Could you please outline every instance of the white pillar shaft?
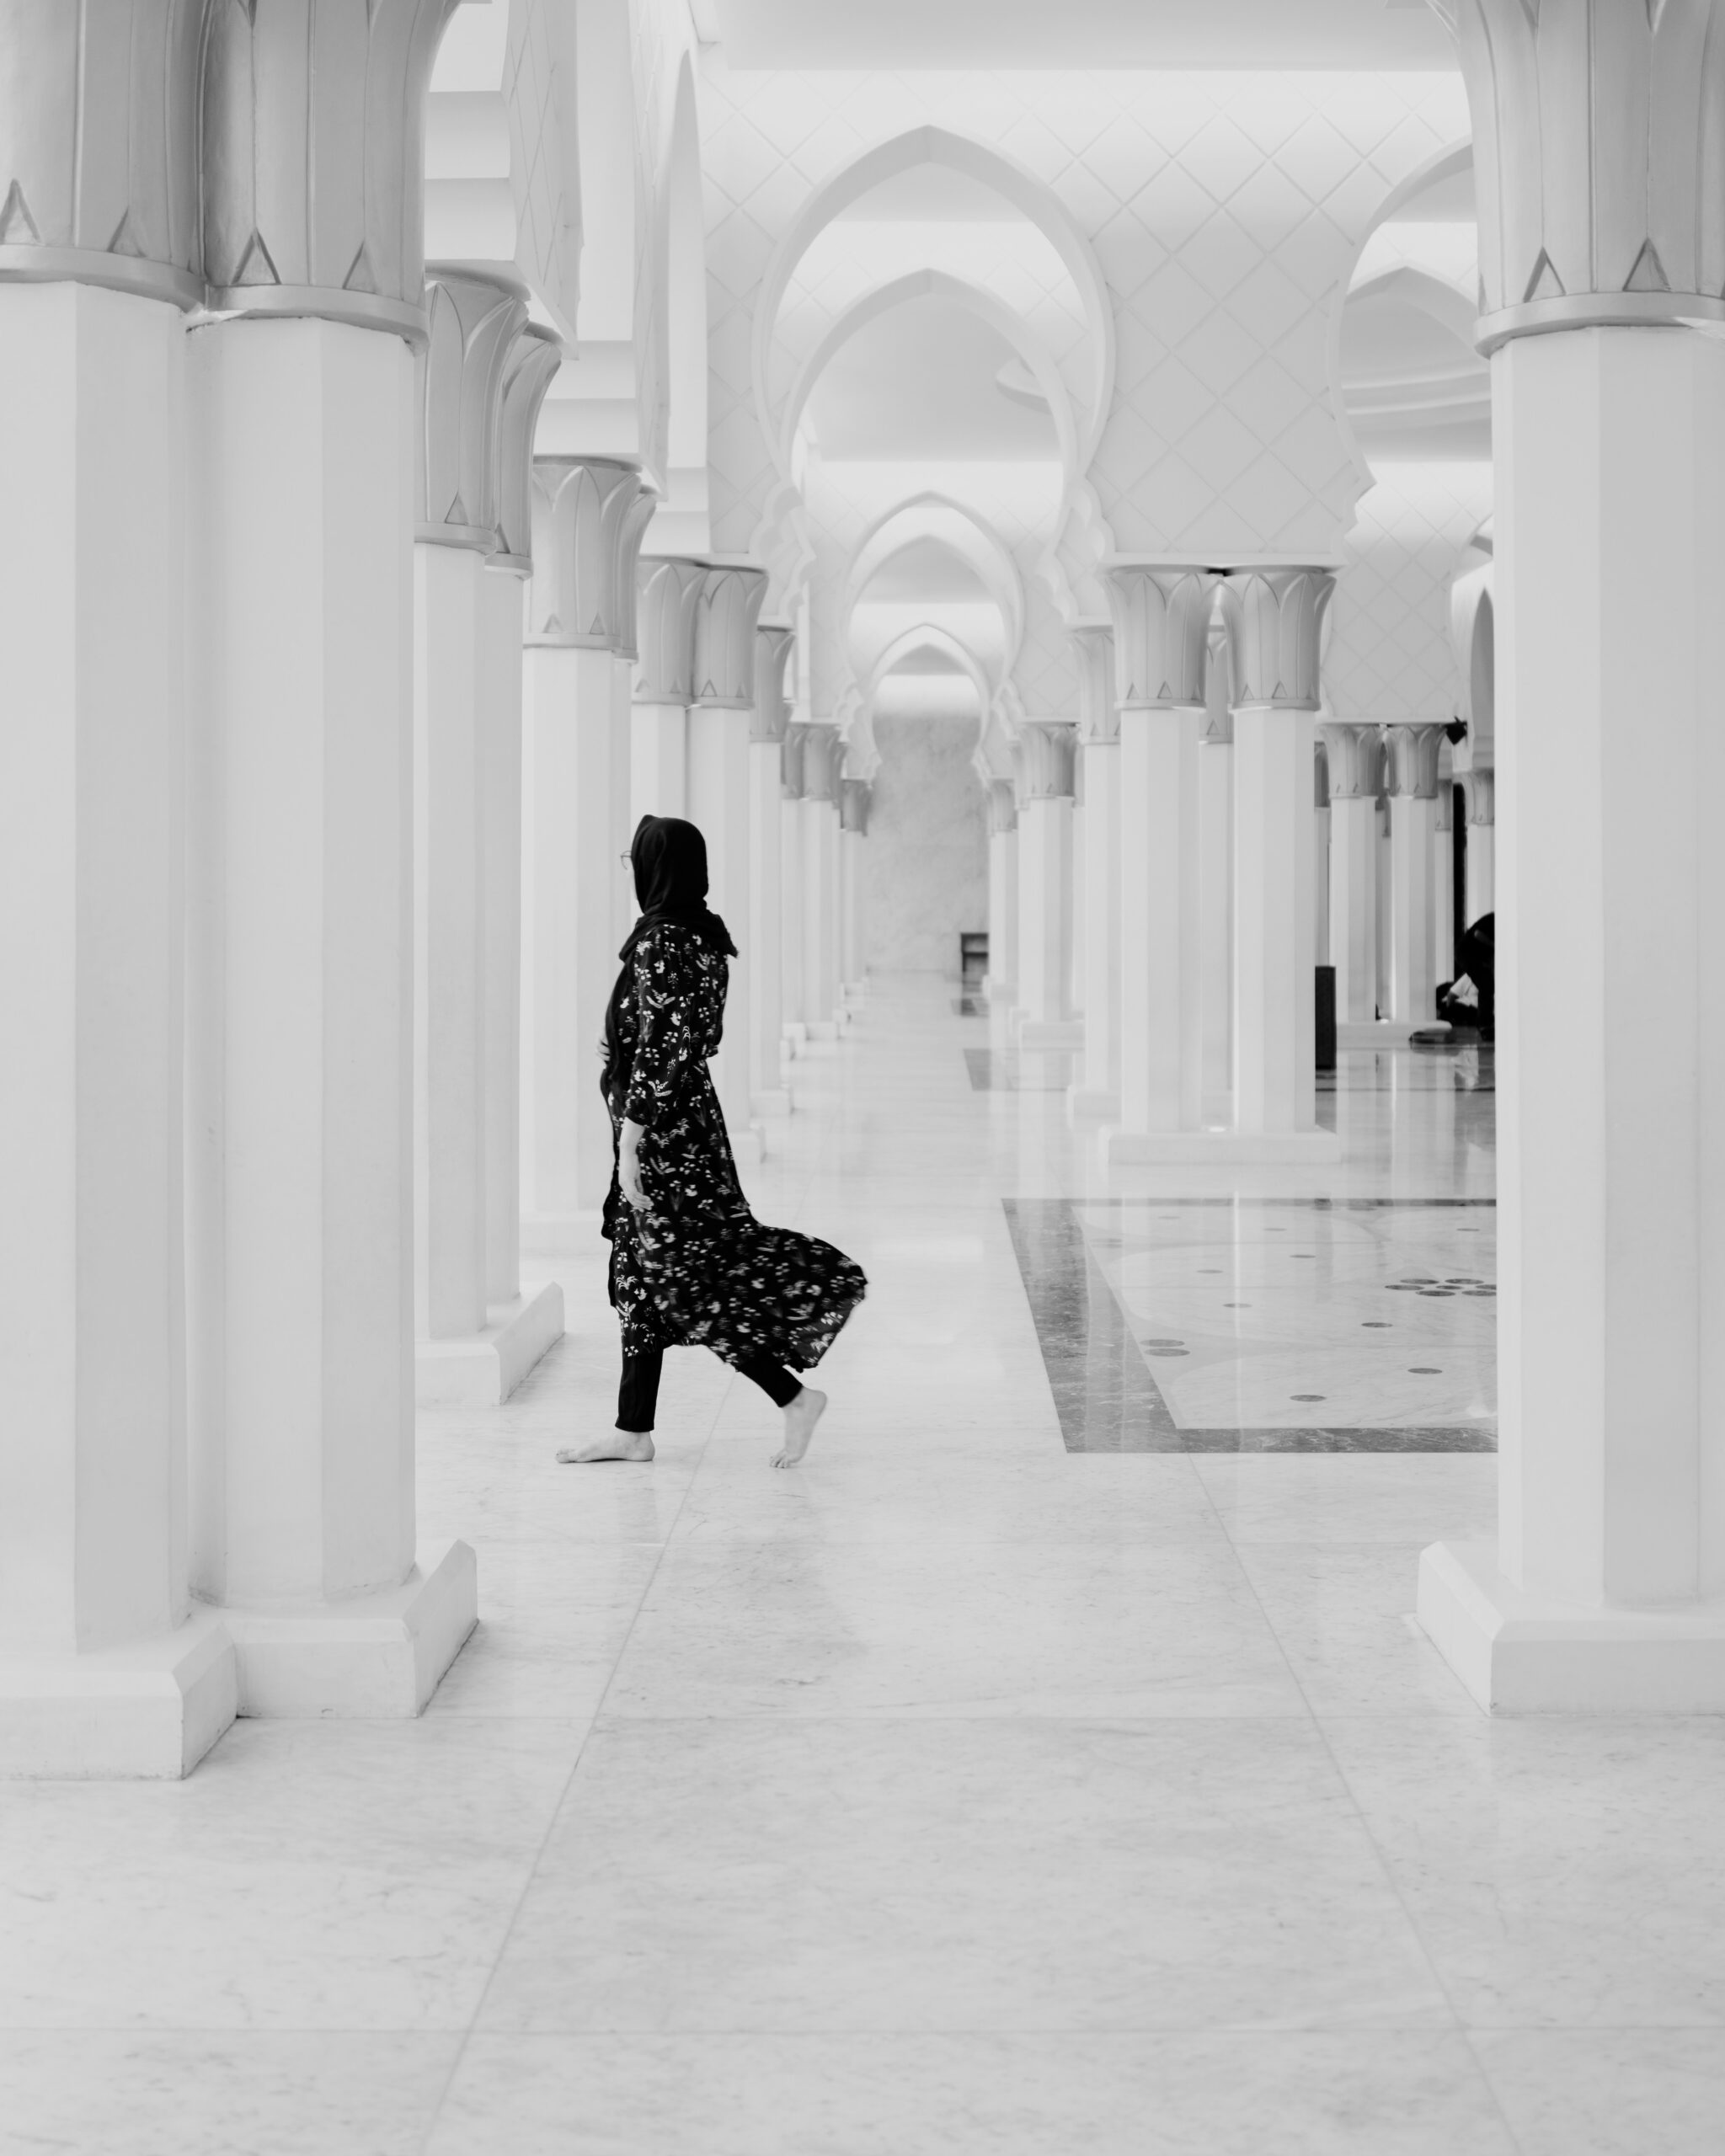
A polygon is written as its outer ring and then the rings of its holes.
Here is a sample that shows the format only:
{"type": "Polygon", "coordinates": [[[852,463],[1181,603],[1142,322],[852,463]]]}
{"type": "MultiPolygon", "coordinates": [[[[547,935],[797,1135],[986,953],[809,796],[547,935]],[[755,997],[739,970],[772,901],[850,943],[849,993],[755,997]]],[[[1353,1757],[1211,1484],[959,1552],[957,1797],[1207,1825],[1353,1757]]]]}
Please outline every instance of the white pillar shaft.
{"type": "Polygon", "coordinates": [[[1454,889],[1453,837],[1451,830],[1439,829],[1434,835],[1434,979],[1439,983],[1451,981],[1455,976],[1454,889]]]}
{"type": "Polygon", "coordinates": [[[606,865],[611,876],[613,957],[626,939],[638,914],[632,870],[622,857],[628,852],[638,819],[634,812],[633,788],[633,660],[619,652],[609,654],[611,674],[609,702],[609,762],[611,807],[610,825],[615,860],[606,865]]]}
{"type": "Polygon", "coordinates": [[[1120,744],[1122,1018],[1120,1123],[1127,1133],[1157,1133],[1197,1129],[1201,1121],[1201,1038],[1199,1027],[1198,791],[1201,710],[1126,708],[1122,711],[1120,744]]]}
{"type": "Polygon", "coordinates": [[[525,654],[524,734],[525,798],[523,1202],[528,1216],[542,1224],[601,1205],[612,1169],[611,1125],[599,1086],[604,1012],[617,973],[615,896],[628,839],[615,825],[616,675],[611,654],[605,650],[532,645],[525,654]]]}
{"type": "Polygon", "coordinates": [[[1330,942],[1329,915],[1329,866],[1331,813],[1327,803],[1314,809],[1314,964],[1327,963],[1330,942]]]}
{"type": "Polygon", "coordinates": [[[1231,742],[1202,744],[1199,752],[1199,996],[1202,1037],[1202,1089],[1206,1100],[1228,1092],[1232,1084],[1233,855],[1233,750],[1231,742]]]}
{"type": "Polygon", "coordinates": [[[413,1192],[413,357],[399,339],[315,319],[216,323],[192,338],[205,436],[201,511],[208,735],[201,750],[221,771],[219,826],[196,835],[214,867],[219,922],[194,938],[216,970],[199,985],[200,1015],[219,1042],[221,1155],[209,1164],[195,1209],[206,1295],[197,1331],[195,1582],[206,1597],[235,1601],[335,1600],[402,1582],[414,1563],[413,1192]]]}
{"type": "Polygon", "coordinates": [[[1539,1593],[1591,1604],[1669,1603],[1725,1590],[1725,990],[1717,948],[1725,872],[1712,830],[1725,780],[1713,634],[1725,573],[1725,527],[1717,477],[1725,454],[1725,352],[1712,340],[1677,329],[1594,328],[1513,341],[1493,358],[1498,484],[1498,782],[1503,832],[1498,969],[1501,1260],[1501,1564],[1512,1581],[1539,1593]],[[1626,712],[1656,714],[1659,784],[1625,784],[1621,739],[1626,712]]]}
{"type": "Polygon", "coordinates": [[[1015,994],[1017,963],[1018,901],[1017,897],[1017,840],[1016,830],[991,833],[989,845],[989,956],[988,990],[991,999],[1010,1004],[1015,994]]]}
{"type": "Polygon", "coordinates": [[[740,954],[731,961],[723,1043],[708,1066],[728,1125],[736,1130],[748,1126],[751,1115],[749,1012],[753,986],[747,931],[750,906],[750,712],[708,705],[691,710],[688,724],[688,816],[705,837],[709,874],[709,904],[729,924],[740,954]]]}
{"type": "Polygon", "coordinates": [[[1376,803],[1372,797],[1332,798],[1330,811],[1329,892],[1330,963],[1335,966],[1338,1022],[1370,1022],[1376,1013],[1377,845],[1376,803]]]}
{"type": "Polygon", "coordinates": [[[804,801],[799,798],[781,797],[781,900],[780,935],[783,1021],[788,1026],[805,1026],[809,1017],[806,983],[805,942],[806,878],[804,801]]]}
{"type": "Polygon", "coordinates": [[[0,652],[4,652],[6,720],[0,727],[0,982],[7,1017],[0,1074],[0,1365],[9,1429],[0,1444],[0,1662],[115,1646],[177,1625],[186,1613],[181,1179],[184,335],[181,315],[165,303],[69,284],[0,284],[0,412],[5,413],[5,515],[0,519],[0,652]]]}
{"type": "Polygon", "coordinates": [[[1082,900],[1085,920],[1084,1038],[1081,1098],[1078,1104],[1100,1113],[1112,1113],[1119,1096],[1121,965],[1119,744],[1117,740],[1083,743],[1077,752],[1085,759],[1085,835],[1082,900]]]}
{"type": "Polygon", "coordinates": [[[862,832],[841,830],[839,838],[841,871],[841,986],[847,990],[860,990],[863,982],[863,919],[866,865],[866,836],[862,832]]]}
{"type": "Polygon", "coordinates": [[[750,956],[749,1020],[753,1103],[758,1112],[784,1105],[781,1065],[783,1022],[782,878],[783,830],[780,744],[757,740],[748,750],[752,852],[747,933],[750,956]]]}
{"type": "Polygon", "coordinates": [[[481,584],[481,770],[483,804],[483,993],[484,1152],[485,1295],[489,1305],[510,1303],[520,1293],[520,1235],[521,1038],[523,584],[514,574],[488,569],[481,584]]]}
{"type": "Polygon", "coordinates": [[[1087,806],[1075,798],[1072,817],[1072,836],[1067,910],[1069,935],[1066,966],[1073,1015],[1082,1015],[1087,976],[1085,953],[1085,889],[1088,816],[1087,806]]]}
{"type": "Polygon", "coordinates": [[[1402,1023],[1430,1024],[1435,1015],[1435,934],[1434,905],[1436,887],[1436,801],[1397,795],[1391,800],[1391,1017],[1402,1023]]]}
{"type": "Polygon", "coordinates": [[[483,779],[480,744],[482,556],[470,549],[423,544],[415,547],[414,797],[414,1219],[416,1328],[421,1339],[473,1337],[485,1325],[485,1127],[483,986],[484,952],[483,779]]]}
{"type": "Polygon", "coordinates": [[[1495,830],[1493,825],[1470,824],[1466,836],[1466,922],[1470,926],[1483,915],[1495,910],[1495,830]]]}
{"type": "Polygon", "coordinates": [[[1067,971],[1071,944],[1072,801],[1069,797],[1029,799],[1020,810],[1017,831],[1019,909],[1017,1005],[1026,1022],[1032,1025],[1060,1025],[1071,1018],[1071,996],[1067,971]]]}
{"type": "Polygon", "coordinates": [[[828,1038],[836,1029],[837,1006],[837,926],[836,919],[837,817],[830,802],[805,798],[803,803],[804,857],[804,991],[807,1023],[828,1038]]]}
{"type": "Polygon", "coordinates": [[[681,705],[636,702],[633,707],[630,788],[630,824],[632,830],[644,814],[681,819],[688,816],[688,754],[689,713],[681,705]]]}
{"type": "Polygon", "coordinates": [[[1234,758],[1236,859],[1235,1100],[1236,1128],[1247,1132],[1308,1131],[1315,1128],[1312,770],[1314,725],[1310,712],[1247,705],[1236,712],[1234,758]]]}

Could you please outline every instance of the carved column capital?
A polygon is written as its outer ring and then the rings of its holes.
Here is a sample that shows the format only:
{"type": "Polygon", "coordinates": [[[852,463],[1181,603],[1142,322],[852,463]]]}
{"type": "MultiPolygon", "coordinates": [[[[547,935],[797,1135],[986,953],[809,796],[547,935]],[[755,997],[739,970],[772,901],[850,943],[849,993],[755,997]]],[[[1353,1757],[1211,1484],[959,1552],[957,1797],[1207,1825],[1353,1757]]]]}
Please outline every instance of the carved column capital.
{"type": "Polygon", "coordinates": [[[1117,564],[1105,569],[1114,632],[1118,703],[1122,709],[1189,707],[1204,704],[1207,639],[1219,579],[1214,572],[1196,565],[1117,564]]]}
{"type": "Polygon", "coordinates": [[[1219,619],[1212,622],[1207,641],[1204,711],[1200,740],[1210,746],[1232,746],[1234,738],[1233,713],[1230,700],[1231,680],[1229,636],[1226,625],[1219,619]]]}
{"type": "Polygon", "coordinates": [[[1381,729],[1376,723],[1325,722],[1319,729],[1327,754],[1328,788],[1330,798],[1375,798],[1381,790],[1381,729]]]}
{"type": "Polygon", "coordinates": [[[538,456],[531,463],[531,491],[533,574],[528,594],[528,644],[602,649],[632,654],[634,615],[634,553],[654,501],[634,467],[606,460],[538,456]]]}
{"type": "Polygon", "coordinates": [[[512,348],[527,321],[527,288],[515,276],[439,264],[427,272],[428,339],[418,358],[419,440],[417,537],[422,542],[492,552],[497,547],[499,451],[506,371],[512,348]]]}
{"type": "Polygon", "coordinates": [[[775,623],[757,623],[755,633],[755,696],[751,741],[784,743],[789,723],[789,707],[784,694],[785,675],[796,638],[793,627],[775,623]]]}
{"type": "Polygon", "coordinates": [[[1023,801],[1072,798],[1076,739],[1075,726],[1063,722],[1034,721],[1023,726],[1018,743],[1020,781],[1023,801]]]}
{"type": "Polygon", "coordinates": [[[1488,827],[1494,824],[1494,771],[1488,767],[1474,770],[1464,775],[1461,781],[1464,789],[1467,821],[1470,825],[1488,827]]]}
{"type": "Polygon", "coordinates": [[[1337,580],[1332,572],[1308,565],[1291,564],[1282,567],[1231,570],[1225,577],[1220,604],[1230,642],[1236,708],[1251,706],[1314,712],[1320,705],[1319,665],[1321,624],[1337,580]]]}
{"type": "Polygon", "coordinates": [[[783,798],[794,800],[804,798],[807,740],[810,729],[807,723],[793,722],[788,723],[782,742],[781,760],[782,795],[783,798]]]}
{"type": "Polygon", "coordinates": [[[1485,352],[1518,335],[1605,323],[1640,324],[1725,319],[1725,145],[1718,117],[1725,103],[1725,41],[1714,0],[1617,0],[1612,5],[1531,4],[1531,0],[1437,0],[1455,31],[1473,124],[1482,291],[1478,342],[1485,352]]]}
{"type": "Polygon", "coordinates": [[[1116,696],[1114,631],[1110,624],[1081,623],[1070,632],[1077,664],[1079,680],[1080,738],[1086,745],[1118,741],[1119,733],[1119,712],[1116,696]]]}
{"type": "Polygon", "coordinates": [[[864,836],[868,834],[869,813],[872,803],[872,786],[869,782],[846,778],[841,782],[840,807],[841,829],[846,832],[864,836]]]}
{"type": "Polygon", "coordinates": [[[988,810],[989,829],[991,836],[1009,834],[1016,830],[1017,820],[1017,801],[1012,782],[996,778],[990,782],[988,787],[988,810]]]}
{"type": "Polygon", "coordinates": [[[441,35],[459,0],[323,0],[315,7],[276,0],[209,0],[202,93],[203,248],[212,311],[250,315],[317,316],[419,339],[424,334],[424,139],[429,82],[441,35]]]}
{"type": "Polygon", "coordinates": [[[1390,761],[1391,792],[1402,798],[1436,799],[1439,755],[1444,744],[1444,727],[1438,723],[1397,722],[1385,727],[1385,739],[1390,761]]]}
{"type": "Polygon", "coordinates": [[[638,649],[633,699],[638,702],[687,705],[692,700],[696,611],[708,574],[706,563],[685,557],[655,557],[638,561],[636,579],[638,649]]]}
{"type": "Polygon", "coordinates": [[[501,420],[498,434],[498,467],[496,484],[498,549],[488,565],[527,578],[532,573],[533,443],[541,407],[564,355],[562,343],[553,332],[530,323],[519,333],[506,360],[501,420]]]}
{"type": "Polygon", "coordinates": [[[769,583],[766,570],[746,565],[709,566],[696,606],[693,703],[708,707],[752,710],[755,703],[756,628],[769,583]]]}
{"type": "Polygon", "coordinates": [[[804,750],[804,798],[836,803],[842,776],[843,744],[840,741],[836,727],[830,723],[814,723],[808,727],[804,750]]]}
{"type": "Polygon", "coordinates": [[[0,11],[0,280],[78,281],[163,300],[190,310],[204,298],[197,156],[198,67],[205,0],[107,0],[96,23],[76,0],[12,1],[0,11]]]}

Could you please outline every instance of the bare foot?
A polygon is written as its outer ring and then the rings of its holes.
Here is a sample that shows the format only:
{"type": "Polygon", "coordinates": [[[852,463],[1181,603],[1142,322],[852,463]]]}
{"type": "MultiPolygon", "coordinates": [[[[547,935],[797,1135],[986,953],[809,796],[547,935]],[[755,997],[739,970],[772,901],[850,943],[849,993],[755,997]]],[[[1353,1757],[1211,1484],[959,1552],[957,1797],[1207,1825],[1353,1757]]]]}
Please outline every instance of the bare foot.
{"type": "Polygon", "coordinates": [[[822,1391],[805,1385],[785,1409],[785,1443],[771,1463],[775,1469],[792,1468],[804,1458],[814,1433],[815,1428],[828,1403],[828,1396],[822,1391]]]}
{"type": "Polygon", "coordinates": [[[555,1456],[561,1464],[592,1464],[617,1461],[644,1464],[654,1460],[655,1450],[651,1433],[616,1430],[584,1447],[561,1449],[555,1456]]]}

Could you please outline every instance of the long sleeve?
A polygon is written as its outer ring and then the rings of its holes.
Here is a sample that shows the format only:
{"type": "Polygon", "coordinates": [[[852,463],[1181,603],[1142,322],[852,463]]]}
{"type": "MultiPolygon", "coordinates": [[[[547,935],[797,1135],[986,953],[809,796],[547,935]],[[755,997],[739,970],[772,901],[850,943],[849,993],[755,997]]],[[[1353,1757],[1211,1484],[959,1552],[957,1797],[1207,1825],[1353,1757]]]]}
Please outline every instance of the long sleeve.
{"type": "Polygon", "coordinates": [[[625,1118],[650,1129],[685,1086],[697,1053],[693,1021],[697,984],[681,939],[660,932],[644,938],[635,951],[633,989],[638,1017],[636,1042],[623,1112],[625,1118]]]}

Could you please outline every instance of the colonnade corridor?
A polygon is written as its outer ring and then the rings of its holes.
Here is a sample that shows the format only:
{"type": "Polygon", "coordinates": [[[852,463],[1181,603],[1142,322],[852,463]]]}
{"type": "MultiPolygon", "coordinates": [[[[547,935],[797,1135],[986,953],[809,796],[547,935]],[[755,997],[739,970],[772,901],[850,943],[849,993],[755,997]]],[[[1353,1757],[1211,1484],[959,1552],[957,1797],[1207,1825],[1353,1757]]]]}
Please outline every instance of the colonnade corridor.
{"type": "Polygon", "coordinates": [[[595,1240],[554,1258],[570,1331],[504,1408],[421,1412],[420,1529],[477,1545],[482,1621],[419,1721],[242,1720],[185,1781],[14,1784],[0,1793],[2,2148],[544,2156],[1557,2156],[1716,2147],[1725,2097],[1725,1865],[1717,1823],[1725,1730],[1717,1718],[1491,1718],[1480,1711],[1411,1619],[1420,1547],[1493,1532],[1493,1052],[1343,1052],[1332,1109],[1344,1144],[1338,1167],[1114,1168],[1068,1123],[1060,1057],[1024,1056],[948,982],[877,978],[847,1031],[793,1063],[794,1109],[745,1180],[759,1213],[836,1241],[868,1268],[871,1294],[820,1373],[834,1403],[802,1470],[770,1473],[773,1411],[704,1352],[671,1356],[652,1467],[558,1468],[554,1449],[608,1420],[617,1344],[595,1240]]]}

